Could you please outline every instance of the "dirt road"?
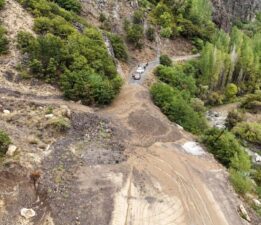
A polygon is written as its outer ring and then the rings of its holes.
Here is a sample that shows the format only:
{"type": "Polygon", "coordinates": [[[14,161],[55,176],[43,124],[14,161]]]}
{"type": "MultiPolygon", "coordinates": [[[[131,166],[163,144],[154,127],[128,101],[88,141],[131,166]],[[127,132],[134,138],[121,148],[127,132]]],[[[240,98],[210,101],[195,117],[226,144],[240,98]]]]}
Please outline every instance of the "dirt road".
{"type": "Polygon", "coordinates": [[[226,171],[207,153],[200,156],[193,156],[185,152],[182,146],[185,142],[194,140],[192,136],[168,121],[166,117],[151,102],[148,91],[144,87],[131,84],[127,84],[123,89],[121,94],[112,106],[102,112],[104,115],[108,115],[113,119],[130,131],[129,156],[126,166],[129,170],[126,180],[119,185],[120,191],[115,195],[113,216],[111,221],[111,225],[152,225],[156,224],[161,225],[165,225],[169,224],[174,225],[215,225],[246,224],[240,217],[237,212],[237,207],[239,202],[228,183],[226,171]]]}

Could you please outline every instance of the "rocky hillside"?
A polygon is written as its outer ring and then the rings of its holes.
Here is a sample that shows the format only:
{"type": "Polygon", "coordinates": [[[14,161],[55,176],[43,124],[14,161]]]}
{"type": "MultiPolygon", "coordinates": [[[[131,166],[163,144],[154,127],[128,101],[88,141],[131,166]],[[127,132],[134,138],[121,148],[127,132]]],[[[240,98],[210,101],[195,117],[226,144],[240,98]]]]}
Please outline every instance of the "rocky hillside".
{"type": "Polygon", "coordinates": [[[214,21],[221,27],[226,30],[230,29],[233,22],[236,22],[241,20],[244,21],[252,21],[255,17],[255,13],[261,9],[261,1],[259,0],[212,0],[212,1],[214,8],[214,21]]]}

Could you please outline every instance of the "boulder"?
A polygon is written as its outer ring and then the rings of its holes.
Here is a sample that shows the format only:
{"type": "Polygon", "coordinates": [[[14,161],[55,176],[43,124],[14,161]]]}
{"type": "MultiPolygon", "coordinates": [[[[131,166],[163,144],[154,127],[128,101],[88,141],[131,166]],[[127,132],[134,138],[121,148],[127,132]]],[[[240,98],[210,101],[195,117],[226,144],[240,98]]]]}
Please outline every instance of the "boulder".
{"type": "Polygon", "coordinates": [[[13,156],[15,153],[17,149],[17,147],[15,145],[11,144],[11,146],[10,144],[6,153],[7,156],[13,156]]]}
{"type": "Polygon", "coordinates": [[[47,119],[52,118],[54,117],[54,114],[47,114],[46,113],[45,118],[49,118],[47,119]]]}
{"type": "Polygon", "coordinates": [[[10,114],[10,110],[5,109],[4,111],[3,109],[3,113],[6,114],[10,114]]]}
{"type": "Polygon", "coordinates": [[[22,208],[20,212],[21,216],[22,216],[27,219],[29,219],[35,216],[36,214],[34,210],[32,209],[22,208]]]}
{"type": "Polygon", "coordinates": [[[255,206],[260,207],[261,206],[261,202],[257,199],[253,199],[253,204],[254,202],[255,206]]]}
{"type": "Polygon", "coordinates": [[[245,208],[241,203],[239,206],[239,210],[243,218],[247,220],[249,222],[251,222],[251,220],[245,208]]]}

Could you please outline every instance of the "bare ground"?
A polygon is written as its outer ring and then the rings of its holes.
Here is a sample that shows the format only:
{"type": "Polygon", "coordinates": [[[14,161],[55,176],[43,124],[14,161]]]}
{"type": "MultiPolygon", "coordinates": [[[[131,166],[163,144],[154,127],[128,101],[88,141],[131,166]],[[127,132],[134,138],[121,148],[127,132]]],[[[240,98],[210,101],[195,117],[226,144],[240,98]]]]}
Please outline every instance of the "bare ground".
{"type": "MultiPolygon", "coordinates": [[[[15,145],[19,147],[14,157],[6,157],[1,164],[0,175],[0,225],[118,225],[239,225],[248,224],[237,214],[237,207],[241,202],[229,185],[226,170],[207,153],[200,156],[190,155],[183,150],[182,144],[188,141],[195,140],[193,136],[185,132],[178,126],[168,120],[152,102],[146,86],[126,83],[122,89],[121,93],[110,107],[103,109],[93,109],[77,103],[64,101],[57,90],[47,85],[41,84],[35,86],[25,83],[15,84],[12,79],[8,82],[5,75],[8,70],[15,71],[13,63],[9,64],[5,61],[1,61],[4,66],[1,70],[0,104],[1,110],[6,109],[10,110],[10,114],[0,113],[0,128],[9,133],[15,145]],[[66,110],[70,109],[70,129],[63,132],[58,132],[55,127],[49,126],[51,118],[46,118],[51,106],[54,118],[65,117],[66,110]],[[33,208],[36,212],[36,216],[30,220],[26,220],[19,215],[22,207],[33,208]],[[31,173],[38,170],[41,175],[35,187],[29,177],[31,173]]],[[[16,33],[23,27],[30,30],[32,25],[30,16],[13,0],[7,0],[7,5],[3,13],[10,22],[9,26],[14,29],[16,33]],[[24,16],[10,18],[10,14],[24,16]],[[24,18],[30,21],[25,23],[24,18]]],[[[17,51],[12,43],[11,53],[0,60],[20,59],[11,56],[13,50],[17,51]]],[[[129,81],[129,69],[123,65],[122,72],[128,71],[123,76],[129,81]]],[[[251,215],[254,225],[258,225],[261,222],[251,215]]]]}

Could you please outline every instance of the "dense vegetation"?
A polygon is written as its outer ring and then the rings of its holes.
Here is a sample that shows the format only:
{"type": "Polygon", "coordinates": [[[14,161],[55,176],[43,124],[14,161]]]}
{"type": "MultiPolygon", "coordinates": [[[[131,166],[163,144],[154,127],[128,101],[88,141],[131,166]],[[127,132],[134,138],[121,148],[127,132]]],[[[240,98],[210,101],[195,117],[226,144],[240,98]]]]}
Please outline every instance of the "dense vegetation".
{"type": "MultiPolygon", "coordinates": [[[[46,0],[34,1],[36,0],[29,0],[25,1],[21,0],[22,5],[31,11],[36,16],[34,30],[39,36],[35,37],[29,33],[21,32],[18,36],[18,44],[22,52],[28,54],[29,58],[27,65],[29,68],[29,73],[50,83],[59,84],[66,98],[74,100],[80,100],[85,104],[109,104],[118,93],[122,82],[117,73],[115,64],[112,58],[108,54],[101,32],[95,28],[89,26],[80,20],[82,19],[73,13],[59,7],[56,3],[46,0]]],[[[118,45],[116,51],[118,57],[125,57],[124,50],[118,45]]]]}
{"type": "Polygon", "coordinates": [[[195,80],[189,73],[189,67],[180,65],[181,66],[165,66],[161,65],[155,70],[155,74],[161,82],[154,84],[151,88],[151,93],[155,104],[161,108],[162,112],[166,114],[170,120],[175,122],[179,124],[191,132],[199,134],[207,127],[205,119],[201,109],[199,110],[200,107],[198,107],[194,99],[196,91],[195,80]]]}
{"type": "MultiPolygon", "coordinates": [[[[6,36],[6,31],[2,26],[0,22],[0,54],[2,54],[7,53],[8,49],[8,40],[6,36]]],[[[5,0],[0,0],[0,10],[4,7],[5,3],[5,0]]]]}
{"type": "Polygon", "coordinates": [[[6,152],[8,150],[8,146],[11,144],[11,140],[6,132],[5,132],[1,130],[0,131],[0,156],[3,156],[6,152]]]}

